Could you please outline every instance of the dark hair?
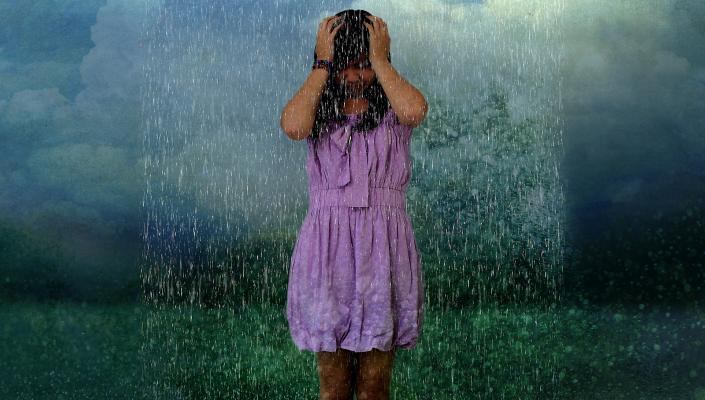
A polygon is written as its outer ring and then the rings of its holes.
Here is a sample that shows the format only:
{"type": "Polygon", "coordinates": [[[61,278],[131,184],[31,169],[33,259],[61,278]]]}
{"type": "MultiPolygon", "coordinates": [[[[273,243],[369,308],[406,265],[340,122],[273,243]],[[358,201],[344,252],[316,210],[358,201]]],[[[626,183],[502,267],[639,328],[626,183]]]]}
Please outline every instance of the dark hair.
{"type": "MultiPolygon", "coordinates": [[[[318,106],[311,135],[311,139],[317,139],[324,127],[329,121],[342,122],[347,118],[342,109],[344,98],[343,88],[339,86],[335,79],[336,74],[346,68],[349,63],[358,59],[363,54],[369,54],[369,35],[367,29],[363,22],[372,23],[368,17],[372,14],[364,10],[354,10],[348,9],[334,15],[342,17],[340,22],[346,22],[344,26],[338,31],[334,39],[334,50],[333,69],[329,75],[318,106]]],[[[380,122],[390,107],[390,103],[376,76],[370,86],[363,91],[363,97],[369,101],[368,110],[361,115],[360,121],[352,128],[357,132],[366,132],[378,126],[380,122]]],[[[391,54],[387,54],[387,59],[391,63],[391,54]]],[[[318,58],[314,50],[314,60],[318,58]]]]}

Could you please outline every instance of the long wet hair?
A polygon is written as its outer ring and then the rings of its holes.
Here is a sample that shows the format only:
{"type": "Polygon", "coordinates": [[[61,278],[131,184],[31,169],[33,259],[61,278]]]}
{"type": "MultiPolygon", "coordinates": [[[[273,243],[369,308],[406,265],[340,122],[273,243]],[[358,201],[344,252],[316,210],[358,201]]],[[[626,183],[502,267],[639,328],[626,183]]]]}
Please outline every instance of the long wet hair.
{"type": "MultiPolygon", "coordinates": [[[[363,22],[372,22],[368,17],[370,13],[364,10],[354,10],[348,9],[334,15],[342,17],[340,22],[345,22],[344,26],[338,31],[334,39],[334,49],[333,68],[327,79],[316,113],[312,132],[309,138],[316,140],[329,121],[344,122],[347,118],[343,111],[344,95],[344,89],[336,82],[335,77],[338,73],[346,68],[349,63],[357,59],[363,54],[369,55],[369,34],[363,22]]],[[[360,119],[352,129],[356,132],[367,132],[378,126],[380,122],[391,106],[389,101],[376,76],[370,86],[363,91],[362,96],[368,100],[368,110],[362,114],[360,119]]],[[[391,54],[387,54],[387,60],[391,63],[391,54]]],[[[314,50],[314,61],[318,58],[314,50]]]]}

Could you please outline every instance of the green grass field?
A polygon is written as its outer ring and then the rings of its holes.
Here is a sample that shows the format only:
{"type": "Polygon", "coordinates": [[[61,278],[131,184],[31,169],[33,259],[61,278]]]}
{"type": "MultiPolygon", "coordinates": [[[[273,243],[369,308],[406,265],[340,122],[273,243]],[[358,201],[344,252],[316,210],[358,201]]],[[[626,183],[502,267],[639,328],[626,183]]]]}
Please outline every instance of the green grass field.
{"type": "MultiPolygon", "coordinates": [[[[317,399],[318,383],[314,353],[298,351],[289,337],[284,306],[253,306],[238,314],[230,310],[187,309],[151,310],[141,305],[103,306],[59,303],[55,304],[19,304],[0,305],[0,377],[0,399],[317,399]]],[[[518,309],[490,310],[426,310],[422,334],[416,349],[396,351],[391,399],[705,399],[705,316],[701,310],[662,310],[645,308],[563,308],[546,310],[518,309]]]]}

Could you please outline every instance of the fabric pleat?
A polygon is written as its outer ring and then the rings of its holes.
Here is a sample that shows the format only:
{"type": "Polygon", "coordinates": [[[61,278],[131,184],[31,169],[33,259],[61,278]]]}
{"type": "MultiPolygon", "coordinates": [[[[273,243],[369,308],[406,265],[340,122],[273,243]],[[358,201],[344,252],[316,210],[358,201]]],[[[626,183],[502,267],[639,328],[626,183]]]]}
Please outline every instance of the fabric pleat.
{"type": "Polygon", "coordinates": [[[306,164],[309,194],[309,208],[297,236],[290,265],[287,299],[287,318],[292,339],[299,350],[335,352],[339,348],[362,353],[376,348],[387,352],[395,347],[410,349],[416,346],[423,323],[423,284],[421,259],[410,219],[406,212],[405,193],[411,174],[411,162],[409,151],[412,128],[400,124],[391,108],[377,127],[366,133],[351,131],[360,116],[352,116],[343,123],[331,123],[317,141],[307,140],[308,151],[306,164]]]}

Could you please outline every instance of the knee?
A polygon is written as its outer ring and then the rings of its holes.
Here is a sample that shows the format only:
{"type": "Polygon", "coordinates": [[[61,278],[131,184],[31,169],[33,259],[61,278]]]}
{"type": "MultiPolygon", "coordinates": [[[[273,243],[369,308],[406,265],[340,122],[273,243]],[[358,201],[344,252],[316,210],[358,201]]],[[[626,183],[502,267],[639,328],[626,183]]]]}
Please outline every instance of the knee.
{"type": "Polygon", "coordinates": [[[348,380],[344,377],[342,377],[333,381],[320,381],[320,400],[353,400],[353,391],[352,386],[348,380]]]}
{"type": "Polygon", "coordinates": [[[318,370],[320,382],[320,400],[330,400],[334,399],[341,400],[352,400],[352,395],[351,370],[348,356],[345,352],[339,351],[333,354],[327,353],[319,353],[318,358],[318,370]]]}
{"type": "Polygon", "coordinates": [[[368,381],[368,382],[360,384],[361,383],[356,384],[356,396],[357,400],[388,400],[390,390],[389,385],[377,382],[378,383],[373,383],[368,381]]]}
{"type": "Polygon", "coordinates": [[[332,391],[322,390],[319,399],[322,400],[353,400],[352,392],[344,392],[332,391]]]}
{"type": "Polygon", "coordinates": [[[368,368],[358,369],[355,381],[355,389],[358,400],[387,400],[389,397],[391,382],[391,370],[387,368],[382,368],[371,366],[366,367],[368,368]]]}
{"type": "Polygon", "coordinates": [[[358,400],[370,399],[381,400],[387,400],[389,396],[392,375],[393,361],[393,353],[372,352],[361,354],[362,358],[356,372],[356,392],[358,400]]]}

